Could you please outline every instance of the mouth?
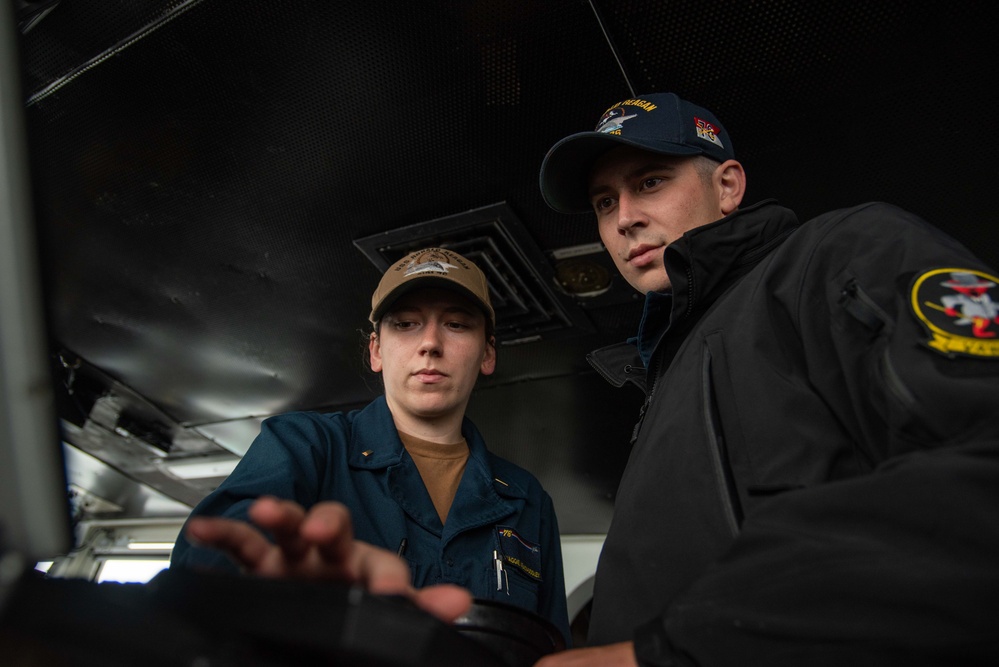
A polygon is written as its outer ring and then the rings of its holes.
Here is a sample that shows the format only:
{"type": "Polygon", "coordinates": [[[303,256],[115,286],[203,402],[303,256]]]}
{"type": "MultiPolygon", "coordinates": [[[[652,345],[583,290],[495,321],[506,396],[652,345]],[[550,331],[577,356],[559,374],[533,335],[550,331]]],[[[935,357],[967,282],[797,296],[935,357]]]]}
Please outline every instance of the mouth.
{"type": "Polygon", "coordinates": [[[656,260],[661,254],[663,246],[661,245],[642,244],[631,249],[627,256],[627,262],[636,267],[644,267],[656,260]]]}
{"type": "Polygon", "coordinates": [[[447,377],[447,374],[435,369],[425,368],[417,371],[411,375],[419,381],[428,384],[432,384],[441,381],[447,377]]]}

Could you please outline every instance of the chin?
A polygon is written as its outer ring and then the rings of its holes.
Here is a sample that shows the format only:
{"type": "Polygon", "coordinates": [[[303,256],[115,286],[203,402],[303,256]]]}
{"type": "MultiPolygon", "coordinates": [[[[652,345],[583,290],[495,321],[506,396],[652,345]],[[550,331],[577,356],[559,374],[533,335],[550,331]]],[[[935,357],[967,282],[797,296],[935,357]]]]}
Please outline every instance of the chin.
{"type": "Polygon", "coordinates": [[[422,418],[431,419],[442,417],[448,415],[456,409],[456,406],[448,404],[440,404],[434,403],[428,404],[424,403],[413,407],[413,413],[422,418]]]}
{"type": "Polygon", "coordinates": [[[632,286],[643,295],[649,292],[661,292],[669,290],[671,287],[670,281],[664,277],[656,278],[652,276],[643,276],[642,278],[631,282],[632,286]]]}

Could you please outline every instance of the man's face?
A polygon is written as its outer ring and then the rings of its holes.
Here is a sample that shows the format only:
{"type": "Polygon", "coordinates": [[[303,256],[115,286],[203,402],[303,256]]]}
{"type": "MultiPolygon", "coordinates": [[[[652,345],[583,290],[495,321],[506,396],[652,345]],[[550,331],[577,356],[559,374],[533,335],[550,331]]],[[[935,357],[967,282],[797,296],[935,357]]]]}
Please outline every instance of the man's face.
{"type": "Polygon", "coordinates": [[[596,162],[590,176],[589,187],[590,200],[596,214],[601,238],[622,276],[639,292],[662,291],[671,286],[663,262],[664,248],[689,230],[724,218],[719,193],[712,179],[706,179],[697,171],[693,158],[664,156],[628,146],[612,149],[596,162]]]}
{"type": "Polygon", "coordinates": [[[369,341],[371,368],[377,372],[382,372],[387,402],[400,428],[415,421],[436,420],[462,416],[479,373],[491,374],[495,367],[495,347],[485,339],[485,314],[468,299],[448,290],[432,288],[415,291],[400,298],[382,319],[378,336],[372,335],[369,341]]]}

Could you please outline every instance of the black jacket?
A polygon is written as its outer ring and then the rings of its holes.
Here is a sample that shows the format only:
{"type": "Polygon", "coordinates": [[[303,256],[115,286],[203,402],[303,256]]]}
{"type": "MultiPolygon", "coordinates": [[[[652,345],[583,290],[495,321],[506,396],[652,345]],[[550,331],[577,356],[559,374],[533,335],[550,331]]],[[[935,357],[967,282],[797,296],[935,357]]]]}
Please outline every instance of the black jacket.
{"type": "MultiPolygon", "coordinates": [[[[666,248],[665,261],[674,291],[662,317],[646,316],[639,342],[651,354],[643,419],[616,500],[615,512],[597,571],[590,637],[593,645],[634,639],[641,665],[802,665],[969,664],[999,658],[999,334],[999,318],[984,317],[999,300],[999,279],[960,244],[904,210],[877,203],[829,213],[799,226],[793,212],[765,201],[689,233],[666,248]],[[984,295],[962,313],[953,300],[976,285],[984,295]]],[[[624,383],[642,362],[613,348],[591,354],[591,363],[613,383],[624,383]]]]}

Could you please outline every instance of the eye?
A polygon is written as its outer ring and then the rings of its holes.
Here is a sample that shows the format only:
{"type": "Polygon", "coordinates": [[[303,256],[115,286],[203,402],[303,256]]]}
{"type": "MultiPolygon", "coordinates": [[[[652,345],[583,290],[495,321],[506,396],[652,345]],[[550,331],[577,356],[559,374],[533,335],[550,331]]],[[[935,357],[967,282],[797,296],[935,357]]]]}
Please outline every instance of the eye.
{"type": "Polygon", "coordinates": [[[647,177],[641,180],[639,190],[646,190],[654,188],[660,184],[664,179],[661,177],[656,176],[654,177],[647,177]]]}
{"type": "Polygon", "coordinates": [[[468,329],[471,327],[468,323],[461,321],[450,321],[445,324],[450,329],[456,331],[463,331],[468,329]]]}
{"type": "Polygon", "coordinates": [[[397,330],[407,330],[414,327],[418,324],[414,321],[402,320],[396,320],[392,322],[393,328],[397,330]]]}
{"type": "Polygon", "coordinates": [[[606,196],[602,196],[594,199],[592,203],[594,210],[599,213],[608,210],[612,206],[614,202],[613,198],[606,196]]]}

